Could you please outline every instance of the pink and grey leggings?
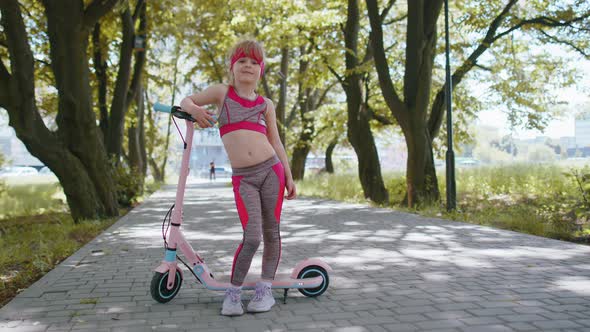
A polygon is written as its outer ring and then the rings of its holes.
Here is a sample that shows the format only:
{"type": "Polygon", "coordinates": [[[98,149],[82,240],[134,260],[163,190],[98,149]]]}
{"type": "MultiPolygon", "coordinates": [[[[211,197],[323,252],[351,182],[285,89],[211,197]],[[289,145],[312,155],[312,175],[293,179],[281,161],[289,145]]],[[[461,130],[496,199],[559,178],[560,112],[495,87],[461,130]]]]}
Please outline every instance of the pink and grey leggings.
{"type": "Polygon", "coordinates": [[[262,261],[262,278],[272,280],[275,276],[281,254],[281,243],[279,226],[285,186],[285,178],[283,165],[276,155],[260,164],[244,168],[232,168],[232,181],[236,204],[243,231],[243,240],[236,250],[232,266],[231,283],[236,286],[241,286],[248,272],[254,255],[257,250],[262,239],[264,240],[264,245],[262,261]]]}

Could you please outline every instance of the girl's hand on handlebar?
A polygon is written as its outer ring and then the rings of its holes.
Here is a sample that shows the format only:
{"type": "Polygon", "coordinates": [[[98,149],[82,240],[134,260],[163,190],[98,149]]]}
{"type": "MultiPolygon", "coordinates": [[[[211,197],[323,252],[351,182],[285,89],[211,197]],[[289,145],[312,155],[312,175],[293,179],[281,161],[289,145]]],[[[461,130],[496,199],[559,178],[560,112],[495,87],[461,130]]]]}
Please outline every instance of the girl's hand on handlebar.
{"type": "Polygon", "coordinates": [[[213,126],[217,122],[213,116],[216,112],[206,110],[206,109],[200,106],[195,104],[190,98],[186,97],[181,101],[180,105],[182,110],[190,114],[196,121],[199,127],[204,128],[208,128],[213,126]]]}

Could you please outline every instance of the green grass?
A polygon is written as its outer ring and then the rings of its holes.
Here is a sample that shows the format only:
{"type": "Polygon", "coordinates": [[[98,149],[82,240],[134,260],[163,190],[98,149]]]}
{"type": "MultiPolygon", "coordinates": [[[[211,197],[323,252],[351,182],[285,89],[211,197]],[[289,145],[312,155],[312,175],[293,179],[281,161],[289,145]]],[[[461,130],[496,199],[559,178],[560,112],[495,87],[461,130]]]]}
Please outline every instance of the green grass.
{"type": "Polygon", "coordinates": [[[0,219],[4,219],[17,216],[35,215],[47,213],[66,213],[68,209],[63,192],[59,183],[44,183],[40,184],[20,184],[6,185],[6,192],[0,192],[0,219]]]}
{"type": "Polygon", "coordinates": [[[22,289],[26,288],[82,246],[91,240],[116,221],[116,218],[97,221],[85,221],[75,224],[68,213],[48,213],[41,215],[16,217],[0,220],[0,247],[4,249],[0,253],[0,306],[4,305],[22,289]]]}
{"type": "MultiPolygon", "coordinates": [[[[10,180],[0,186],[0,252],[0,307],[7,303],[20,291],[28,287],[61,262],[114,223],[119,217],[101,220],[90,220],[74,223],[68,212],[68,208],[61,186],[54,181],[44,181],[40,183],[18,181],[10,180]]],[[[158,188],[158,184],[148,184],[144,197],[158,188]]],[[[120,209],[120,216],[124,215],[128,210],[120,209]]],[[[88,299],[83,303],[93,303],[94,299],[88,299]]]]}
{"type": "MultiPolygon", "coordinates": [[[[566,173],[572,172],[568,168],[556,165],[511,165],[505,166],[457,169],[456,175],[457,193],[457,211],[447,212],[444,201],[446,189],[446,181],[444,174],[438,178],[439,186],[443,202],[420,207],[419,209],[409,209],[401,205],[406,189],[406,179],[403,173],[384,173],[384,182],[390,196],[390,203],[387,207],[418,214],[501,228],[541,236],[577,242],[587,242],[590,237],[590,225],[581,223],[575,224],[576,217],[573,209],[581,200],[581,194],[573,178],[566,173]]],[[[364,197],[357,174],[322,174],[310,175],[297,183],[299,193],[303,196],[319,197],[352,202],[368,202],[364,197]]]]}

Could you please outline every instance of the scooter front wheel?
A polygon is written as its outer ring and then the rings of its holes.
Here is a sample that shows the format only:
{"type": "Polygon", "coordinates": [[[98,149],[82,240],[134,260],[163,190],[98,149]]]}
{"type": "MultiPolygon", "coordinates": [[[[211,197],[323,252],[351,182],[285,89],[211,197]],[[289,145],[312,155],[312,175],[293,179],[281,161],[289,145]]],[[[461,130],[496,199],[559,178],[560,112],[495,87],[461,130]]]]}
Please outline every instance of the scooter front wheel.
{"type": "Polygon", "coordinates": [[[166,273],[155,272],[151,282],[151,286],[150,289],[153,299],[160,303],[164,303],[168,302],[174,298],[177,294],[180,289],[182,282],[182,276],[180,271],[176,270],[176,273],[173,287],[170,289],[167,288],[168,277],[169,271],[165,272],[166,273]]]}
{"type": "Polygon", "coordinates": [[[320,295],[324,293],[327,289],[329,285],[329,277],[327,271],[323,268],[319,266],[315,265],[311,265],[304,268],[300,271],[297,278],[299,279],[310,278],[320,276],[323,278],[323,282],[319,286],[315,288],[298,288],[299,292],[308,297],[315,297],[320,295]]]}

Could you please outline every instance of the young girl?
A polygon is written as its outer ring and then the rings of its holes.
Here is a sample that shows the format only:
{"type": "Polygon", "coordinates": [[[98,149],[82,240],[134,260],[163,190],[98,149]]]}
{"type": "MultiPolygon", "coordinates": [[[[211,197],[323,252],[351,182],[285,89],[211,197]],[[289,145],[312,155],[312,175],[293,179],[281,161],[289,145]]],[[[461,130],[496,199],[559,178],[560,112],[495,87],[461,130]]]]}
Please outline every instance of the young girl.
{"type": "Polygon", "coordinates": [[[279,136],[274,105],[271,100],[256,94],[255,90],[264,70],[264,52],[262,46],[254,40],[245,40],[236,44],[230,53],[229,69],[230,85],[218,84],[183,99],[180,105],[183,110],[191,114],[201,128],[211,127],[217,121],[213,118],[214,112],[208,111],[202,106],[212,104],[217,105],[220,134],[232,167],[232,181],[236,204],[243,231],[243,240],[235,252],[231,273],[231,286],[226,292],[221,311],[221,315],[240,315],[244,312],[241,300],[241,286],[248,271],[253,257],[262,239],[264,239],[261,280],[256,284],[255,295],[247,306],[248,311],[255,312],[269,311],[275,302],[271,290],[271,282],[275,276],[281,254],[281,243],[279,226],[283,197],[287,188],[286,199],[295,199],[296,191],[285,151],[279,136]]]}

